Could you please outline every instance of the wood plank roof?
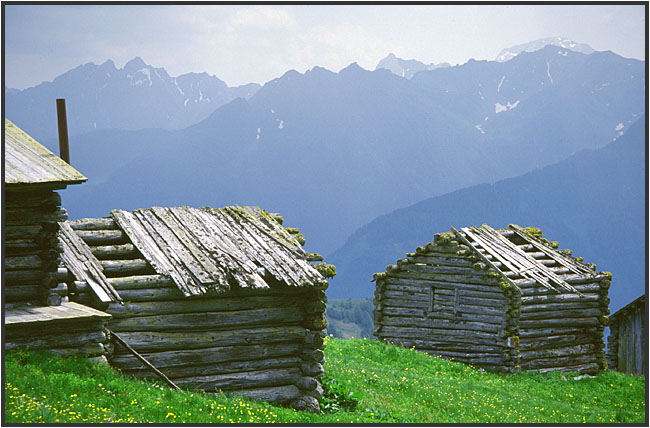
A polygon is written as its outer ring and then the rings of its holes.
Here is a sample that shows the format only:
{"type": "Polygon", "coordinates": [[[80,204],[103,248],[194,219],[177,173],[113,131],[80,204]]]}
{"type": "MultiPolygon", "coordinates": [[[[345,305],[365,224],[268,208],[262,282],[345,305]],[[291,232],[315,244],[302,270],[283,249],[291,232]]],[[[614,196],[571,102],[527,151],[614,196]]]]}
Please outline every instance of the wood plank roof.
{"type": "Polygon", "coordinates": [[[313,286],[325,284],[324,277],[307,261],[307,254],[293,236],[286,231],[271,215],[256,207],[245,207],[233,206],[219,209],[207,207],[202,208],[178,207],[165,208],[156,207],[131,211],[115,210],[110,212],[115,222],[158,273],[172,278],[179,289],[187,296],[203,294],[210,290],[227,291],[233,285],[245,288],[268,288],[271,280],[295,287],[313,286]]]}
{"type": "Polygon", "coordinates": [[[613,322],[618,321],[619,318],[624,317],[635,311],[637,307],[641,308],[645,305],[646,299],[646,294],[642,295],[626,305],[613,314],[609,316],[610,321],[613,322]]]}
{"type": "Polygon", "coordinates": [[[88,179],[35,140],[6,118],[4,124],[4,137],[5,143],[4,156],[5,172],[4,179],[6,184],[11,185],[55,184],[57,187],[84,182],[88,179]]]}
{"type": "Polygon", "coordinates": [[[459,231],[452,229],[474,252],[482,256],[487,254],[498,263],[497,269],[508,276],[519,279],[514,281],[514,285],[519,281],[534,281],[546,288],[559,293],[561,291],[580,294],[561,274],[573,274],[572,278],[594,278],[598,275],[594,270],[570,257],[565,255],[536,239],[524,229],[516,225],[511,224],[508,229],[493,230],[489,225],[483,225],[479,228],[473,226],[463,228],[459,231]]]}
{"type": "Polygon", "coordinates": [[[81,305],[73,302],[68,302],[57,306],[22,306],[5,309],[4,322],[5,326],[12,327],[24,324],[41,323],[45,324],[53,322],[70,320],[75,321],[80,321],[92,319],[109,319],[111,315],[86,306],[81,305]]]}

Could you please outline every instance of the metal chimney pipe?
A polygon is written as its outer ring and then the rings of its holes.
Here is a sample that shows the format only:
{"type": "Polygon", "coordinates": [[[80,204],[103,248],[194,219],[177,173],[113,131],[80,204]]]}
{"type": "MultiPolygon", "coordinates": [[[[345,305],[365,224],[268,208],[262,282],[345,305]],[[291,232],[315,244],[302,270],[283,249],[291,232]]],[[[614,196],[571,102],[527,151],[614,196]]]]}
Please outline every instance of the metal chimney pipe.
{"type": "Polygon", "coordinates": [[[60,158],[66,162],[70,165],[69,144],[67,122],[65,99],[56,99],[58,126],[60,156],[60,158]]]}

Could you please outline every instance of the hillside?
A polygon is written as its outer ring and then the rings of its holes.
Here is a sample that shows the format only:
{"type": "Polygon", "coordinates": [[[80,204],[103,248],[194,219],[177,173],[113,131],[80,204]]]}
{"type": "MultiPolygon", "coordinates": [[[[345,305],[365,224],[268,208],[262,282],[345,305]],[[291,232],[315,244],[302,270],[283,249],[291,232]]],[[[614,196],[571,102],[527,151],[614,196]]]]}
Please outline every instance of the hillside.
{"type": "Polygon", "coordinates": [[[63,359],[52,356],[11,352],[6,355],[4,423],[160,423],[291,423],[303,425],[309,423],[461,423],[541,423],[546,424],[575,423],[643,423],[645,417],[645,383],[643,377],[604,372],[593,378],[559,373],[540,375],[525,373],[507,376],[488,373],[459,363],[449,362],[410,350],[369,340],[340,340],[329,338],[325,350],[325,394],[321,402],[322,414],[311,414],[235,397],[214,396],[197,391],[177,392],[157,384],[128,379],[105,366],[97,366],[80,359],[63,359]]]}
{"type": "Polygon", "coordinates": [[[337,338],[347,339],[350,338],[373,338],[374,321],[373,314],[374,306],[373,299],[369,298],[367,299],[329,299],[327,303],[326,317],[327,319],[327,333],[337,338]]]}
{"type": "MultiPolygon", "coordinates": [[[[464,65],[420,72],[408,81],[385,70],[367,71],[354,64],[336,73],[317,67],[303,74],[292,71],[268,83],[248,100],[238,99],[217,109],[211,116],[195,126],[174,132],[155,130],[94,132],[71,140],[72,164],[89,178],[88,183],[66,190],[64,200],[71,217],[104,216],[113,208],[131,209],[155,205],[221,206],[235,203],[260,206],[283,214],[288,224],[301,227],[310,250],[325,254],[341,246],[352,232],[378,215],[468,186],[514,176],[560,161],[582,149],[602,147],[614,138],[643,112],[643,63],[603,52],[586,55],[551,46],[533,53],[524,53],[507,62],[471,61],[464,65]]],[[[57,142],[45,141],[50,148],[57,142]]]]}
{"type": "Polygon", "coordinates": [[[337,275],[332,281],[328,293],[329,298],[360,298],[372,296],[374,284],[370,282],[373,273],[385,270],[385,266],[392,263],[417,247],[433,240],[434,233],[448,231],[451,225],[458,227],[487,223],[496,228],[513,223],[524,226],[533,225],[541,228],[548,239],[559,242],[561,248],[568,248],[587,262],[596,263],[599,270],[611,271],[614,275],[609,293],[613,312],[644,292],[645,216],[645,117],[641,117],[621,138],[598,150],[584,150],[566,160],[521,176],[489,184],[478,185],[437,197],[424,200],[416,204],[379,217],[355,232],[343,247],[326,257],[328,262],[337,265],[337,275]]]}

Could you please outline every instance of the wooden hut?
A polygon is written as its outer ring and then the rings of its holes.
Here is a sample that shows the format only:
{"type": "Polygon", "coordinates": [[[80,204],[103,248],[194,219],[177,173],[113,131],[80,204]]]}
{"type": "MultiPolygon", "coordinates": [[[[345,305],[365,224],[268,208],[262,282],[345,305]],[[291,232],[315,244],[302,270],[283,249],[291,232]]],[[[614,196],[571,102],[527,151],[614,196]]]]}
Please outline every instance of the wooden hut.
{"type": "MultiPolygon", "coordinates": [[[[334,268],[325,264],[313,265],[309,262],[323,260],[320,256],[307,253],[301,247],[305,238],[294,228],[282,228],[282,216],[253,207],[232,206],[219,209],[182,207],[141,209],[130,212],[118,210],[112,211],[110,217],[69,221],[62,233],[69,242],[64,260],[76,277],[70,284],[75,299],[95,305],[113,316],[108,325],[109,331],[116,335],[179,386],[205,390],[243,393],[250,397],[287,404],[300,409],[317,410],[322,391],[318,378],[323,374],[323,340],[325,329],[326,276],[331,275],[334,268]]],[[[109,362],[127,374],[142,377],[154,377],[153,373],[123,346],[115,344],[109,362]]]]}
{"type": "Polygon", "coordinates": [[[603,330],[608,312],[607,292],[611,277],[610,273],[596,273],[595,266],[582,264],[580,259],[571,258],[569,250],[557,250],[557,244],[542,238],[540,229],[511,226],[506,229],[495,230],[485,225],[435,235],[434,240],[375,276],[375,336],[381,340],[397,343],[439,356],[497,371],[512,372],[522,369],[543,372],[557,370],[593,373],[604,368],[603,330]]]}
{"type": "Polygon", "coordinates": [[[647,326],[646,295],[644,294],[610,316],[607,358],[608,368],[625,373],[639,375],[647,375],[648,363],[647,326]]]}
{"type": "Polygon", "coordinates": [[[4,302],[5,349],[24,347],[39,349],[49,349],[62,354],[81,353],[91,356],[101,356],[104,352],[103,344],[106,338],[102,328],[109,315],[85,306],[69,302],[67,286],[64,281],[68,271],[58,269],[62,249],[58,244],[57,235],[59,228],[58,222],[67,219],[67,213],[61,206],[61,199],[57,191],[64,189],[69,185],[85,182],[86,178],[5,118],[4,127],[4,163],[5,167],[4,184],[5,195],[4,206],[4,266],[2,287],[4,302]]]}

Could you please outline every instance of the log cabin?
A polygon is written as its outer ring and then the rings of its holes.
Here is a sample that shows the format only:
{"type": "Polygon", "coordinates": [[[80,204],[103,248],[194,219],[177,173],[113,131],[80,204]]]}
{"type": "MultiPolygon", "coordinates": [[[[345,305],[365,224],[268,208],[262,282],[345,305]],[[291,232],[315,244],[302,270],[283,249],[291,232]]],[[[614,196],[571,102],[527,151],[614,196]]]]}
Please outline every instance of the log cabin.
{"type": "Polygon", "coordinates": [[[482,225],[434,235],[434,240],[374,276],[376,283],[374,319],[376,337],[381,340],[411,347],[430,354],[496,371],[510,373],[522,370],[542,372],[555,371],[578,371],[584,373],[596,373],[605,367],[603,333],[607,320],[611,274],[607,272],[596,273],[594,265],[583,264],[581,258],[572,258],[570,250],[557,250],[558,244],[543,238],[540,229],[514,226],[498,230],[482,225]]]}
{"type": "MultiPolygon", "coordinates": [[[[112,315],[108,325],[109,332],[136,352],[179,387],[236,393],[305,410],[317,411],[322,391],[319,378],[323,373],[323,341],[326,325],[325,318],[327,278],[333,276],[334,267],[323,263],[312,265],[323,258],[303,250],[304,236],[295,228],[284,228],[282,216],[253,207],[230,206],[222,208],[156,207],[131,211],[113,210],[108,217],[71,220],[61,226],[61,237],[65,251],[63,260],[74,276],[68,281],[74,300],[91,305],[112,315]]],[[[128,375],[149,378],[156,375],[123,345],[115,342],[108,362],[128,375]]]]}
{"type": "Polygon", "coordinates": [[[622,373],[648,376],[648,356],[647,331],[648,325],[646,295],[644,294],[610,316],[607,356],[608,369],[622,372],[622,373]]]}
{"type": "Polygon", "coordinates": [[[61,248],[58,243],[59,222],[67,219],[67,212],[61,205],[61,198],[58,192],[68,186],[86,181],[84,176],[32,138],[6,118],[4,124],[4,183],[5,197],[3,210],[4,224],[4,263],[2,288],[4,300],[4,350],[19,348],[47,349],[60,354],[82,354],[92,358],[104,359],[106,339],[104,326],[109,315],[95,309],[69,301],[65,279],[68,273],[65,269],[59,269],[61,248]]]}

